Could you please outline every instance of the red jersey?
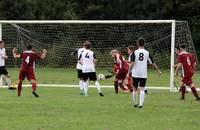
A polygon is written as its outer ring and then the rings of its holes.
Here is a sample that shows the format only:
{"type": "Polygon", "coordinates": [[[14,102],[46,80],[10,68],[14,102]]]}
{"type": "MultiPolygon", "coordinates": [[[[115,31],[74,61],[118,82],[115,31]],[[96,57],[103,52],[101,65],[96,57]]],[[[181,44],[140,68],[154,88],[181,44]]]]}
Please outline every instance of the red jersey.
{"type": "Polygon", "coordinates": [[[193,75],[193,69],[194,65],[196,62],[195,58],[194,57],[191,53],[186,52],[182,52],[178,57],[178,63],[182,63],[183,75],[183,77],[193,75]]]}
{"type": "Polygon", "coordinates": [[[22,59],[22,69],[34,69],[35,61],[36,59],[40,59],[40,54],[36,53],[32,51],[25,51],[20,55],[22,59]]]}
{"type": "Polygon", "coordinates": [[[122,54],[119,54],[119,59],[121,62],[122,63],[117,63],[117,59],[116,54],[114,58],[114,63],[118,65],[119,69],[123,69],[128,70],[128,65],[125,60],[122,54]]]}

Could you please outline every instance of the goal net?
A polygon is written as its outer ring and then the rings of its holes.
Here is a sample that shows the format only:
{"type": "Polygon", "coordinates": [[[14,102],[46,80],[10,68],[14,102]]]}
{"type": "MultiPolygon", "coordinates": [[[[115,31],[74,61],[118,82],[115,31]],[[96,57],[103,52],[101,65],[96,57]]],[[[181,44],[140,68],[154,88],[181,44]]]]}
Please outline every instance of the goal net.
{"type": "MultiPolygon", "coordinates": [[[[173,83],[177,78],[174,79],[173,75],[174,71],[171,67],[172,64],[176,63],[176,58],[174,52],[174,45],[186,44],[189,52],[196,54],[191,35],[187,22],[176,22],[172,20],[165,21],[165,20],[158,21],[154,20],[155,21],[0,21],[1,27],[1,37],[5,42],[5,46],[7,54],[9,57],[6,61],[6,66],[14,82],[16,82],[18,77],[18,73],[21,63],[21,59],[15,60],[12,56],[12,48],[17,47],[18,52],[22,52],[28,44],[31,44],[36,52],[40,52],[45,47],[48,51],[46,59],[36,62],[36,72],[37,82],[40,84],[50,84],[63,85],[67,84],[72,85],[78,84],[75,67],[77,62],[77,56],[71,56],[70,54],[77,48],[82,47],[84,40],[90,40],[92,44],[92,49],[96,54],[98,61],[96,68],[97,68],[97,73],[109,74],[107,70],[113,68],[113,61],[110,52],[113,49],[117,49],[127,57],[126,47],[131,45],[135,46],[137,38],[143,37],[145,40],[145,46],[150,53],[157,64],[161,69],[163,73],[163,76],[159,77],[154,70],[150,69],[149,73],[147,87],[167,87],[171,86],[171,91],[174,87],[173,83]]],[[[112,85],[112,79],[100,82],[104,85],[112,85]]]]}

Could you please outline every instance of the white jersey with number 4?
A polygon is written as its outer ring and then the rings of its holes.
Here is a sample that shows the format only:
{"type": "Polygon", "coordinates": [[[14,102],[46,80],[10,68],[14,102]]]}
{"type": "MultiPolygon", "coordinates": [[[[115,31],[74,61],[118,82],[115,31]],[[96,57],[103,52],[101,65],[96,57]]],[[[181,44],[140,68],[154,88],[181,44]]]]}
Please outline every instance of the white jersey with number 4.
{"type": "Polygon", "coordinates": [[[3,57],[6,55],[5,48],[0,48],[0,67],[3,66],[5,66],[5,59],[3,57]]]}
{"type": "Polygon", "coordinates": [[[85,50],[81,55],[81,57],[79,58],[82,63],[82,72],[85,73],[95,72],[95,67],[94,60],[96,59],[95,54],[93,51],[89,50],[85,50]]]}
{"type": "MultiPolygon", "coordinates": [[[[83,48],[79,48],[77,53],[78,55],[78,59],[82,53],[87,49],[83,48]]],[[[81,70],[82,70],[82,66],[79,62],[78,60],[76,67],[76,69],[81,70]]]]}
{"type": "Polygon", "coordinates": [[[151,65],[153,62],[153,60],[148,51],[144,49],[140,49],[140,48],[138,49],[133,53],[131,57],[131,61],[134,62],[134,65],[132,69],[132,77],[137,78],[147,78],[147,69],[148,61],[151,65]]]}

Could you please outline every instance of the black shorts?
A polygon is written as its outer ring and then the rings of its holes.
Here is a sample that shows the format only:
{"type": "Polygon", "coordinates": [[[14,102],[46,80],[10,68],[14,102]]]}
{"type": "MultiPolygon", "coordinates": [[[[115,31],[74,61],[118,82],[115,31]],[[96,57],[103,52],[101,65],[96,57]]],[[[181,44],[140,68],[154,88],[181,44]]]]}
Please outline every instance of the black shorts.
{"type": "Polygon", "coordinates": [[[0,75],[4,74],[2,75],[8,75],[8,73],[5,67],[6,66],[1,66],[0,69],[0,75]]]}
{"type": "Polygon", "coordinates": [[[96,72],[90,72],[88,73],[83,73],[83,80],[89,80],[87,79],[94,81],[98,80],[97,79],[96,72]]]}
{"type": "Polygon", "coordinates": [[[77,69],[77,72],[78,78],[82,78],[83,76],[82,70],[77,69]]]}
{"type": "Polygon", "coordinates": [[[146,80],[148,79],[144,78],[138,78],[132,77],[133,81],[133,86],[136,88],[138,88],[138,86],[141,87],[145,87],[146,84],[146,80]]]}

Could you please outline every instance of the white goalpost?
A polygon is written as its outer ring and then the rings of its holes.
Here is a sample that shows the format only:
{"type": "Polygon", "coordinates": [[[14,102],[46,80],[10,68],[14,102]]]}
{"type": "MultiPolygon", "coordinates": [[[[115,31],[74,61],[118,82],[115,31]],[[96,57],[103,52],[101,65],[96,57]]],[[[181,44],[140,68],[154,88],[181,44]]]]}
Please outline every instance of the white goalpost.
{"type": "MultiPolygon", "coordinates": [[[[76,57],[70,56],[70,53],[76,48],[82,47],[82,41],[89,39],[93,45],[93,50],[97,53],[98,63],[97,68],[112,68],[112,60],[109,54],[110,50],[115,48],[123,51],[124,48],[130,45],[135,45],[135,41],[140,37],[144,37],[146,41],[146,48],[152,53],[155,60],[159,67],[169,73],[168,79],[166,84],[160,84],[156,81],[147,81],[156,83],[151,86],[147,86],[148,88],[159,89],[168,89],[171,91],[175,91],[174,82],[174,70],[173,66],[175,63],[175,45],[186,44],[189,46],[189,50],[196,54],[187,22],[178,22],[174,20],[43,20],[39,21],[35,20],[31,21],[23,21],[1,20],[0,23],[0,40],[4,39],[6,46],[6,51],[10,59],[7,60],[6,67],[13,71],[15,78],[17,79],[17,71],[15,68],[20,68],[20,60],[15,61],[12,57],[11,49],[16,46],[20,52],[23,50],[27,44],[32,44],[36,51],[40,51],[44,48],[48,48],[48,54],[46,60],[37,62],[36,67],[36,72],[39,67],[42,74],[36,74],[39,80],[43,77],[48,78],[50,81],[40,82],[38,80],[39,86],[43,86],[78,87],[73,78],[73,82],[67,83],[70,81],[59,80],[59,77],[49,76],[54,75],[67,78],[72,78],[66,76],[68,72],[72,73],[76,73],[74,68],[77,61],[76,57]],[[48,73],[45,75],[42,73],[48,73]]],[[[111,86],[103,85],[106,87],[113,87],[111,86]]],[[[76,78],[76,75],[72,75],[76,78]]]]}

